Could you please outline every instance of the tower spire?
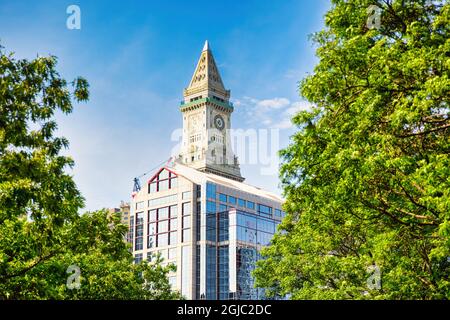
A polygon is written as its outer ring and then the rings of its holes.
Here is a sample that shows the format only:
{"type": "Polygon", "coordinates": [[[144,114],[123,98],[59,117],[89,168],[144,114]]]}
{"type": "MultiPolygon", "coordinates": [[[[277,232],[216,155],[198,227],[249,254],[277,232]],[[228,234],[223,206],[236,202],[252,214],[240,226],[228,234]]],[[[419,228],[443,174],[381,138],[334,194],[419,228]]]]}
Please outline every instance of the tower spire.
{"type": "Polygon", "coordinates": [[[223,82],[209,44],[208,40],[206,39],[195,70],[188,87],[184,91],[185,102],[189,102],[191,98],[196,98],[200,96],[205,97],[212,97],[213,95],[222,99],[228,101],[230,96],[230,91],[225,89],[223,82]]]}
{"type": "Polygon", "coordinates": [[[199,60],[189,85],[184,91],[184,101],[181,102],[180,109],[183,115],[183,141],[177,161],[200,171],[219,175],[241,182],[245,179],[241,175],[238,159],[234,154],[231,144],[231,115],[234,109],[232,104],[229,100],[231,91],[225,89],[210,47],[206,39],[199,60]]]}
{"type": "Polygon", "coordinates": [[[201,51],[205,51],[210,50],[208,40],[206,40],[204,44],[203,50],[201,51]]]}

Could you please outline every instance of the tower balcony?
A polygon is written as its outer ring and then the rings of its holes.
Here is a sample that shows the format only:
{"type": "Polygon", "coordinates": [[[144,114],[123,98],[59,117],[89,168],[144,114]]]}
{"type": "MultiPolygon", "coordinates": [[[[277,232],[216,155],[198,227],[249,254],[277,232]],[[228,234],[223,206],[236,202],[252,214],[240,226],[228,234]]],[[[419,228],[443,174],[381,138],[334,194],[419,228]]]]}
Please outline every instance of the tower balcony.
{"type": "Polygon", "coordinates": [[[206,103],[210,103],[229,110],[229,111],[233,111],[234,107],[232,102],[219,100],[218,98],[212,97],[207,97],[199,99],[189,102],[181,101],[180,104],[180,111],[184,111],[190,108],[191,107],[206,103]]]}

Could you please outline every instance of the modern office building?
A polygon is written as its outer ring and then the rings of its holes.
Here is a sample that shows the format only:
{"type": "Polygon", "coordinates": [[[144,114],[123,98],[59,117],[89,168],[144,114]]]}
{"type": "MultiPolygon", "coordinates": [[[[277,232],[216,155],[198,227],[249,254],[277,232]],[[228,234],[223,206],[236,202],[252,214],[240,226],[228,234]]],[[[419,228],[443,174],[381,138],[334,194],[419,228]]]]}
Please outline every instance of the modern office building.
{"type": "Polygon", "coordinates": [[[234,106],[229,102],[230,91],[225,89],[208,43],[206,42],[189,86],[184,91],[184,100],[180,106],[183,123],[183,139],[179,157],[170,164],[160,168],[138,192],[132,194],[129,236],[136,262],[146,259],[151,260],[159,253],[165,262],[177,265],[177,271],[169,275],[169,280],[174,289],[178,290],[188,299],[260,299],[265,296],[261,289],[256,289],[251,274],[259,257],[259,249],[268,244],[284,214],[281,209],[282,199],[275,194],[244,183],[237,158],[232,152],[230,140],[231,116],[234,106]]]}

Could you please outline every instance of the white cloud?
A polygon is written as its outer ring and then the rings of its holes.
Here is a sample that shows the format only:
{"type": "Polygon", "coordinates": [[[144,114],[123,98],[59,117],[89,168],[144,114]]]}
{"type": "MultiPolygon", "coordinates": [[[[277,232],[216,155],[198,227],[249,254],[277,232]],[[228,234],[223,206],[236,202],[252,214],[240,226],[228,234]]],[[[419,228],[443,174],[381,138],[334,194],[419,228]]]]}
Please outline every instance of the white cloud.
{"type": "Polygon", "coordinates": [[[245,108],[249,123],[256,126],[261,125],[268,128],[287,129],[293,127],[291,120],[294,115],[301,111],[307,110],[311,110],[311,104],[306,101],[299,101],[291,102],[289,99],[281,97],[277,97],[269,99],[262,99],[262,100],[246,96],[241,99],[234,100],[234,105],[245,108]]]}
{"type": "Polygon", "coordinates": [[[257,107],[261,107],[271,109],[279,109],[285,107],[290,104],[290,101],[288,99],[284,98],[274,98],[272,99],[268,99],[262,100],[257,102],[257,107]]]}
{"type": "Polygon", "coordinates": [[[244,101],[243,102],[245,105],[245,102],[252,103],[250,104],[255,104],[259,102],[260,101],[256,99],[251,97],[245,96],[243,98],[244,101]]]}
{"type": "Polygon", "coordinates": [[[290,107],[285,111],[286,115],[292,116],[301,111],[311,110],[312,105],[309,102],[305,101],[298,101],[293,103],[292,103],[290,107]]]}
{"type": "Polygon", "coordinates": [[[234,101],[233,99],[233,105],[236,107],[238,107],[242,105],[242,103],[239,99],[235,99],[234,101]]]}
{"type": "Polygon", "coordinates": [[[284,119],[283,119],[274,124],[274,126],[272,127],[279,129],[288,129],[293,127],[293,125],[291,121],[291,118],[286,118],[284,119]]]}

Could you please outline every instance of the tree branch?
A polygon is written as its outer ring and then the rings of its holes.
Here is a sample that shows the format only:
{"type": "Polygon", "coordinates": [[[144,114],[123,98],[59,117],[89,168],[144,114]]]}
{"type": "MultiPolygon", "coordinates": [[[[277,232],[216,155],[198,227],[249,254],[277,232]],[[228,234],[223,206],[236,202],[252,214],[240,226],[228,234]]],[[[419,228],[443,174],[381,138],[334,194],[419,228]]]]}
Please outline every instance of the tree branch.
{"type": "Polygon", "coordinates": [[[446,129],[450,127],[450,124],[449,124],[442,126],[425,131],[415,132],[403,135],[395,135],[400,138],[404,138],[421,135],[425,135],[433,132],[446,129]]]}
{"type": "Polygon", "coordinates": [[[42,262],[43,262],[51,258],[57,254],[59,252],[54,252],[44,257],[38,257],[38,259],[33,263],[29,266],[13,274],[8,275],[4,275],[0,276],[3,279],[10,279],[24,274],[32,269],[42,262]]]}

